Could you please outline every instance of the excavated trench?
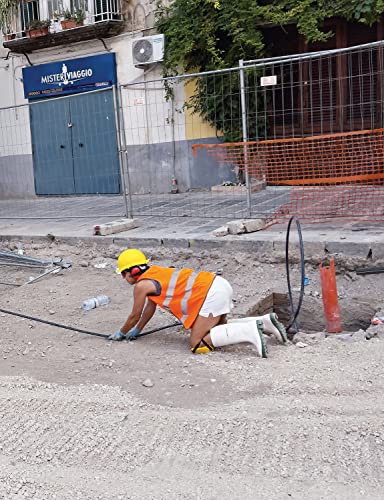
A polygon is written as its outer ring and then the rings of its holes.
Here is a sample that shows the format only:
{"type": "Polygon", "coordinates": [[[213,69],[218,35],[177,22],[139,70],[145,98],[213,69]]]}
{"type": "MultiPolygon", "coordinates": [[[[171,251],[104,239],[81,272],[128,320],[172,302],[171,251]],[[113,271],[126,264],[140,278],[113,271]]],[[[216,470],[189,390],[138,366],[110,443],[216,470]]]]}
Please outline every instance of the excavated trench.
{"type": "MultiPolygon", "coordinates": [[[[345,302],[341,301],[339,303],[343,331],[348,332],[354,332],[361,329],[366,330],[370,325],[372,319],[377,311],[367,299],[367,297],[354,298],[345,302]]],[[[303,302],[297,320],[297,324],[301,332],[317,332],[325,330],[326,326],[324,316],[322,298],[304,295],[303,302]]],[[[279,317],[284,324],[288,324],[291,317],[290,307],[288,293],[281,293],[273,292],[250,308],[249,315],[262,315],[271,312],[277,313],[279,317]]],[[[294,304],[298,304],[298,297],[296,293],[293,296],[294,304]]]]}

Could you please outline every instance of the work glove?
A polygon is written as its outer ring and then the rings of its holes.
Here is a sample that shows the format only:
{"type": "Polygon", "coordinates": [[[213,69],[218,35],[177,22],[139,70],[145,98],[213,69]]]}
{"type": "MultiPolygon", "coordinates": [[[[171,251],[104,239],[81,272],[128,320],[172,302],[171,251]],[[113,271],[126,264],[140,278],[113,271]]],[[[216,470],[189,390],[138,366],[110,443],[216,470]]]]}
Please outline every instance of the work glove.
{"type": "Polygon", "coordinates": [[[140,335],[140,331],[136,328],[133,328],[127,333],[126,338],[129,340],[134,340],[140,335]]]}
{"type": "Polygon", "coordinates": [[[125,334],[122,333],[120,329],[108,337],[108,340],[118,341],[122,341],[122,340],[126,339],[126,338],[125,334]]]}

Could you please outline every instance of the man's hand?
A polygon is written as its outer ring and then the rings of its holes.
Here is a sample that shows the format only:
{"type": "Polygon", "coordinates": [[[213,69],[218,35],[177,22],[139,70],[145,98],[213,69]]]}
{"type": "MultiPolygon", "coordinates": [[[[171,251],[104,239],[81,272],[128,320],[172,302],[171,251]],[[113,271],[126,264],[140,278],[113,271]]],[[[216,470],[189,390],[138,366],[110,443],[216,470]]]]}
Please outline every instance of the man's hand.
{"type": "Polygon", "coordinates": [[[136,329],[138,328],[133,328],[127,333],[125,338],[127,338],[129,340],[135,340],[140,334],[140,330],[136,329]]]}
{"type": "Polygon", "coordinates": [[[126,336],[122,333],[120,329],[108,337],[108,340],[118,341],[122,341],[122,340],[126,339],[126,336]]]}

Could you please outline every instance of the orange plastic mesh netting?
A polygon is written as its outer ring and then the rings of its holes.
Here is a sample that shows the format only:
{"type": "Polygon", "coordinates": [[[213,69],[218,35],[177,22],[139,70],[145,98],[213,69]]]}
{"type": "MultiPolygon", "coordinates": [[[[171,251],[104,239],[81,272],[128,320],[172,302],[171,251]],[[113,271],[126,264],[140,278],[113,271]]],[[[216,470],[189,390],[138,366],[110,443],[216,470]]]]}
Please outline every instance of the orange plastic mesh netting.
{"type": "Polygon", "coordinates": [[[246,171],[250,178],[263,181],[269,185],[292,186],[289,202],[280,208],[275,215],[276,219],[293,214],[311,220],[342,217],[353,219],[362,217],[374,220],[384,220],[384,129],[377,129],[354,132],[339,133],[301,138],[269,140],[240,143],[206,144],[194,144],[193,149],[195,156],[198,149],[203,149],[218,162],[229,163],[240,171],[246,171]]]}

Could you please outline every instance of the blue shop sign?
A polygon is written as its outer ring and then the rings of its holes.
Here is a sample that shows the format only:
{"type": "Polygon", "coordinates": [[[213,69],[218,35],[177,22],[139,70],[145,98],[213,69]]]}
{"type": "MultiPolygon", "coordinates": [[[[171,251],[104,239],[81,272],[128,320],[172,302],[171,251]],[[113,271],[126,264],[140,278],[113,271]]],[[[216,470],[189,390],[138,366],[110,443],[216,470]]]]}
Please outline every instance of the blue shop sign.
{"type": "Polygon", "coordinates": [[[26,99],[31,99],[76,93],[110,87],[116,83],[116,73],[115,54],[110,53],[101,55],[68,60],[28,67],[22,69],[23,73],[24,95],[26,99]]]}

